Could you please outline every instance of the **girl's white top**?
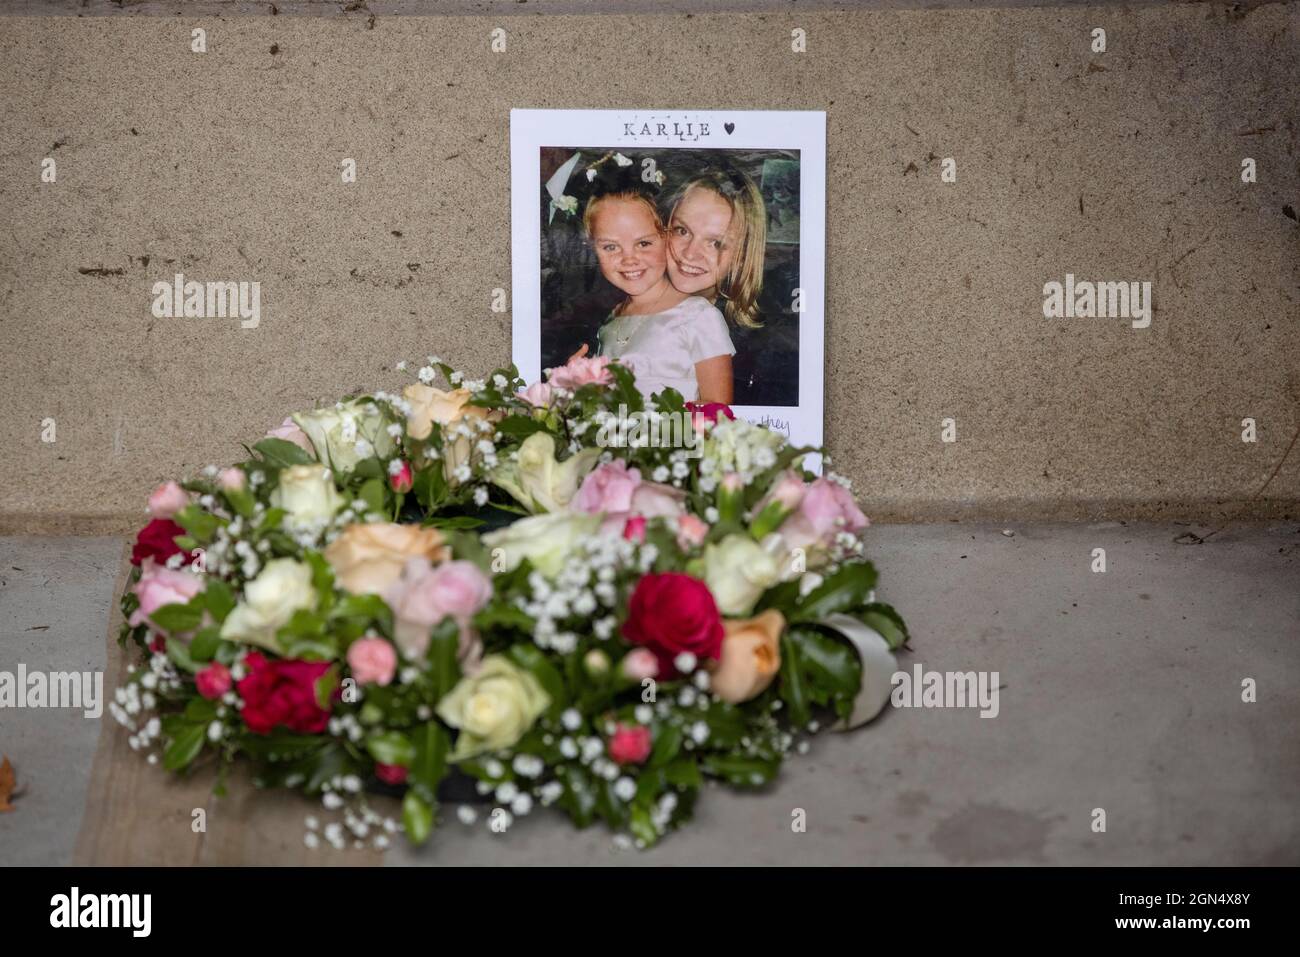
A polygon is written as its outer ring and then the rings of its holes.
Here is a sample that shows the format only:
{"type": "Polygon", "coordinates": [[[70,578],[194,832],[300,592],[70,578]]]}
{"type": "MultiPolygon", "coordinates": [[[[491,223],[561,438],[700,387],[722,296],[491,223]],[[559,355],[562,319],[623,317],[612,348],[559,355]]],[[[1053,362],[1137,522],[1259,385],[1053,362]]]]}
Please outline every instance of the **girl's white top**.
{"type": "Polygon", "coordinates": [[[688,401],[697,400],[699,391],[694,364],[707,359],[736,353],[723,314],[703,297],[691,296],[667,311],[648,315],[611,316],[599,331],[599,355],[617,359],[634,372],[639,389],[646,397],[672,387],[688,401]]]}

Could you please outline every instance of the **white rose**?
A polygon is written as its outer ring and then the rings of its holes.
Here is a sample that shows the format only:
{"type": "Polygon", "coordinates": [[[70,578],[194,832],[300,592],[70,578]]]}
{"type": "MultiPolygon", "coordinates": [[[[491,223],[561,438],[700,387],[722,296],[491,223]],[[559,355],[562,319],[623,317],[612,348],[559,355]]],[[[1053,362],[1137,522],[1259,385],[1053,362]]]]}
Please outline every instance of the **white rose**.
{"type": "Polygon", "coordinates": [[[583,540],[596,534],[603,517],[597,514],[559,512],[521,519],[502,529],[482,536],[482,542],[493,550],[494,567],[498,548],[505,562],[504,571],[514,570],[526,557],[541,574],[554,577],[561,571],[568,557],[583,540]]]}
{"type": "Polygon", "coordinates": [[[722,614],[726,616],[747,616],[762,594],[780,580],[781,567],[777,557],[745,534],[736,533],[726,536],[720,543],[708,545],[704,551],[705,581],[713,595],[722,614]]]}
{"type": "Polygon", "coordinates": [[[493,471],[490,477],[492,482],[507,492],[531,512],[557,512],[566,508],[575,495],[582,480],[594,466],[601,450],[597,448],[582,449],[563,462],[557,462],[555,454],[555,439],[550,433],[538,431],[532,434],[521,444],[515,460],[504,463],[493,471]]]}
{"type": "Polygon", "coordinates": [[[280,558],[269,561],[257,577],[245,585],[243,598],[222,623],[221,638],[259,646],[275,651],[281,651],[276,641],[276,632],[289,622],[296,610],[316,608],[317,598],[310,567],[291,558],[280,558]]]}
{"type": "Polygon", "coordinates": [[[330,406],[310,412],[296,414],[291,417],[310,439],[320,461],[329,465],[341,475],[352,471],[361,459],[375,457],[387,459],[397,447],[386,429],[393,421],[380,406],[368,399],[358,399],[335,406],[330,406]]]}
{"type": "Polygon", "coordinates": [[[332,517],[342,505],[342,499],[337,490],[329,470],[321,465],[297,465],[281,470],[277,488],[270,494],[270,501],[273,506],[284,509],[291,524],[307,524],[332,517]]]}

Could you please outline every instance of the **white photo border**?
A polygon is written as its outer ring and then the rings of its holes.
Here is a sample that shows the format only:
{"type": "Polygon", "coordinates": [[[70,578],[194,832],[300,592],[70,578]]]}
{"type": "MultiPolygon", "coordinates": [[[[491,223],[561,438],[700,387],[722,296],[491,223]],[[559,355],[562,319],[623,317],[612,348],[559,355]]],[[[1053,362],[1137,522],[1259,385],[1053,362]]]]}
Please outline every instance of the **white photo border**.
{"type": "MultiPolygon", "coordinates": [[[[798,149],[800,158],[800,213],[799,278],[803,306],[799,326],[798,406],[734,406],[737,415],[787,433],[794,444],[820,447],[824,440],[825,262],[826,114],[822,111],[753,111],[546,109],[514,109],[510,111],[512,267],[512,357],[524,381],[535,382],[541,378],[541,255],[540,150],[544,147],[592,146],[613,148],[762,149],[798,149]]],[[[806,468],[820,463],[805,460],[806,468]]]]}

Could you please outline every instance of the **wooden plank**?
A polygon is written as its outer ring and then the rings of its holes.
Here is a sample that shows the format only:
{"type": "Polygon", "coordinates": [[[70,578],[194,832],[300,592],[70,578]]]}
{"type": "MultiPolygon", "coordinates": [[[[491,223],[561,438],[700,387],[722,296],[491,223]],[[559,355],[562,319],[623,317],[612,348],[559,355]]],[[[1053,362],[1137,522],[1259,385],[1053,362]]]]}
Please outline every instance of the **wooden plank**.
{"type": "MultiPolygon", "coordinates": [[[[315,813],[323,822],[332,817],[311,799],[290,791],[262,791],[254,788],[246,766],[240,765],[230,774],[227,797],[217,798],[210,792],[216,775],[210,763],[184,779],[166,772],[129,748],[129,732],[105,712],[92,770],[87,803],[73,859],[75,865],[319,865],[374,866],[382,863],[383,854],[372,849],[336,851],[325,845],[315,850],[304,846],[305,816],[315,813]],[[195,833],[195,809],[204,809],[207,831],[195,833]]],[[[109,695],[129,674],[128,654],[118,646],[116,637],[122,620],[115,597],[107,629],[108,659],[104,689],[109,695]]],[[[114,594],[119,596],[130,571],[130,543],[124,546],[114,594]]],[[[371,801],[377,812],[394,814],[395,801],[371,801]]]]}

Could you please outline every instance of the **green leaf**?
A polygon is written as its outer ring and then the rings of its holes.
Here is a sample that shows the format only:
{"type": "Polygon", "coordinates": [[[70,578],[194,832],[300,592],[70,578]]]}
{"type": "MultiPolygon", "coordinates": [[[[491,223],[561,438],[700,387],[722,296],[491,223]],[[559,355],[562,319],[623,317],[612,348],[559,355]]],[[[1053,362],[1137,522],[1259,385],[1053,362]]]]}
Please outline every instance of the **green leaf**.
{"type": "Polygon", "coordinates": [[[200,752],[206,737],[206,724],[186,725],[177,733],[164,753],[163,765],[166,770],[175,771],[185,768],[195,759],[200,752]]]}
{"type": "Polygon", "coordinates": [[[252,517],[255,513],[256,499],[248,487],[240,489],[224,489],[222,493],[236,514],[247,519],[252,517]]]}
{"type": "Polygon", "coordinates": [[[198,666],[191,657],[185,643],[173,638],[168,638],[165,642],[166,655],[179,669],[193,674],[198,670],[198,666]]]}
{"type": "Polygon", "coordinates": [[[208,578],[204,593],[204,602],[207,609],[218,624],[223,623],[229,613],[236,605],[236,600],[228,584],[219,578],[208,578]]]}
{"type": "Polygon", "coordinates": [[[438,721],[429,721],[414,732],[414,755],[408,778],[410,786],[421,793],[430,801],[434,800],[439,785],[447,771],[446,755],[449,747],[449,737],[445,728],[438,721]]]}
{"type": "Polygon", "coordinates": [[[442,460],[434,460],[426,467],[415,472],[412,489],[419,503],[427,510],[432,511],[442,504],[447,495],[448,485],[444,471],[444,466],[442,460]]]}
{"type": "Polygon", "coordinates": [[[648,809],[638,804],[632,806],[628,826],[632,835],[643,842],[648,847],[657,842],[659,835],[653,824],[651,813],[648,809]]]}
{"type": "Polygon", "coordinates": [[[734,786],[742,788],[759,787],[773,779],[779,768],[779,760],[752,758],[736,754],[720,754],[707,757],[703,760],[703,767],[706,773],[722,778],[734,786]]]}
{"type": "Polygon", "coordinates": [[[187,721],[194,723],[201,723],[205,726],[217,717],[217,708],[215,702],[200,697],[190,699],[184,710],[184,716],[187,721]]]}
{"type": "Polygon", "coordinates": [[[162,606],[149,615],[149,619],[156,627],[169,634],[177,634],[195,630],[202,623],[202,609],[191,603],[185,604],[171,604],[162,606]]]}
{"type": "Polygon", "coordinates": [[[335,601],[334,580],[334,572],[323,555],[315,551],[306,551],[303,557],[305,562],[312,568],[312,582],[317,594],[318,601],[317,607],[320,612],[327,614],[331,609],[335,601]]]}
{"type": "Polygon", "coordinates": [[[457,657],[459,648],[459,625],[448,616],[433,630],[427,652],[427,658],[431,665],[431,675],[435,697],[439,700],[451,690],[460,679],[461,673],[457,657]]]}
{"type": "Polygon", "coordinates": [[[675,759],[680,750],[682,739],[682,732],[677,726],[665,724],[657,727],[651,753],[645,765],[649,768],[657,768],[668,764],[675,759]]]}
{"type": "Polygon", "coordinates": [[[408,840],[414,845],[420,845],[427,841],[432,829],[433,821],[433,806],[413,789],[408,789],[402,803],[402,819],[408,840]]]}
{"type": "Polygon", "coordinates": [[[281,468],[302,464],[310,464],[316,462],[315,458],[295,443],[283,439],[272,437],[267,437],[254,444],[253,449],[261,455],[266,462],[281,468]]]}
{"type": "Polygon", "coordinates": [[[369,511],[380,513],[385,512],[385,484],[381,479],[373,478],[363,482],[357,496],[365,503],[369,511]]]}
{"type": "Polygon", "coordinates": [[[816,621],[836,612],[851,612],[865,603],[877,580],[877,573],[870,562],[847,564],[831,575],[797,604],[793,621],[816,621]]]}
{"type": "Polygon", "coordinates": [[[337,617],[359,617],[382,622],[386,621],[391,622],[392,614],[388,605],[377,595],[372,594],[354,595],[350,594],[343,597],[338,603],[333,613],[337,617]]]}
{"type": "Polygon", "coordinates": [[[539,431],[545,431],[546,427],[544,422],[529,416],[518,414],[512,414],[500,420],[495,427],[495,431],[501,435],[523,439],[539,431]]]}
{"type": "Polygon", "coordinates": [[[471,516],[432,516],[422,524],[426,527],[433,527],[442,530],[470,530],[478,528],[486,524],[483,519],[471,516]]]}
{"type": "Polygon", "coordinates": [[[200,544],[206,545],[212,541],[221,522],[217,517],[195,504],[190,504],[178,511],[173,517],[175,522],[183,527],[189,535],[200,544]]]}
{"type": "Polygon", "coordinates": [[[367,479],[378,479],[383,480],[385,476],[385,465],[375,458],[367,458],[358,462],[351,474],[352,478],[367,479]]]}
{"type": "Polygon", "coordinates": [[[564,709],[568,702],[565,686],[560,674],[542,652],[533,644],[515,644],[510,647],[507,654],[518,665],[533,674],[551,699],[551,705],[548,713],[553,717],[558,716],[564,709]]]}
{"type": "Polygon", "coordinates": [[[561,766],[557,773],[560,780],[565,785],[565,789],[557,805],[568,812],[577,827],[585,828],[593,822],[596,810],[597,799],[589,779],[581,770],[572,766],[561,766]]]}
{"type": "Polygon", "coordinates": [[[415,761],[416,747],[407,736],[397,731],[390,731],[370,736],[366,741],[366,746],[369,753],[378,763],[408,767],[415,761]]]}
{"type": "Polygon", "coordinates": [[[506,601],[501,601],[489,605],[476,614],[473,619],[473,625],[477,630],[484,632],[499,628],[511,629],[531,634],[536,625],[536,621],[519,607],[506,601]]]}
{"type": "Polygon", "coordinates": [[[811,719],[811,710],[803,672],[803,665],[798,652],[798,647],[793,643],[788,630],[780,639],[782,659],[780,673],[780,696],[788,709],[789,719],[794,725],[801,726],[806,725],[811,719]]]}
{"type": "Polygon", "coordinates": [[[703,784],[698,765],[693,758],[684,758],[673,762],[664,769],[665,779],[672,785],[690,790],[698,790],[703,784]]]}
{"type": "Polygon", "coordinates": [[[797,648],[801,672],[805,678],[809,699],[823,705],[834,705],[837,713],[844,717],[851,709],[852,701],[861,686],[861,661],[848,641],[830,634],[811,628],[796,628],[788,630],[791,646],[797,648]]]}
{"type": "Polygon", "coordinates": [[[907,642],[910,636],[902,618],[894,608],[888,604],[876,602],[866,605],[859,615],[863,622],[877,631],[886,639],[892,649],[897,649],[907,642]]]}
{"type": "Polygon", "coordinates": [[[188,650],[191,659],[195,662],[208,662],[214,657],[221,643],[219,629],[214,625],[199,631],[190,642],[188,650]]]}

